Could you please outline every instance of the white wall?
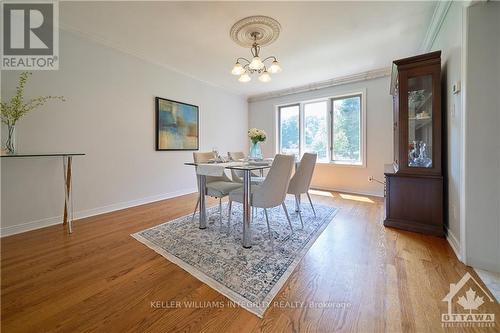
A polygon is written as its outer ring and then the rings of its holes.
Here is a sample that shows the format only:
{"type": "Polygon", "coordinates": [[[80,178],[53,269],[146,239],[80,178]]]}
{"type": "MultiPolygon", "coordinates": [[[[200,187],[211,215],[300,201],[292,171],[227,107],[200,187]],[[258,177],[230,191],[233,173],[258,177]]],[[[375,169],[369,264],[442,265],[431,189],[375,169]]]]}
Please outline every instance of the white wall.
{"type": "Polygon", "coordinates": [[[392,100],[389,94],[390,77],[383,77],[375,79],[326,88],[308,92],[293,94],[249,103],[249,126],[266,130],[270,139],[262,146],[264,155],[270,156],[276,153],[276,106],[281,104],[297,102],[319,98],[328,97],[365,90],[366,94],[367,144],[367,159],[365,168],[342,166],[330,164],[318,164],[311,184],[315,187],[320,188],[383,196],[383,186],[374,182],[368,182],[368,177],[373,176],[383,181],[384,164],[393,162],[392,133],[392,100]]]}
{"type": "Polygon", "coordinates": [[[500,114],[500,2],[488,2],[475,5],[467,9],[467,66],[466,115],[465,128],[466,146],[465,150],[466,172],[465,176],[466,186],[466,261],[468,265],[479,268],[500,273],[500,114]]]}
{"type": "MultiPolygon", "coordinates": [[[[192,152],[158,152],[154,150],[155,138],[154,97],[159,96],[200,106],[200,150],[211,150],[214,146],[222,152],[247,149],[246,133],[248,126],[247,103],[244,98],[91,41],[72,33],[61,31],[59,71],[35,71],[27,84],[26,97],[45,95],[65,95],[67,102],[52,102],[22,119],[17,128],[18,149],[22,152],[72,151],[83,152],[88,156],[74,158],[74,203],[76,216],[86,216],[194,191],[195,187],[194,169],[182,164],[192,159],[192,152]]],[[[62,161],[52,158],[37,159],[2,159],[2,193],[1,232],[5,235],[59,222],[63,204],[62,161]]],[[[20,72],[3,71],[2,76],[2,99],[12,97],[20,72]]]]}
{"type": "Polygon", "coordinates": [[[463,85],[462,71],[462,52],[463,48],[462,27],[462,19],[463,5],[457,2],[453,2],[448,11],[441,27],[432,46],[432,51],[441,50],[442,72],[442,112],[445,113],[446,123],[446,133],[442,133],[446,144],[446,167],[445,171],[447,182],[448,216],[448,239],[460,258],[461,254],[461,245],[462,233],[460,224],[461,192],[462,136],[462,119],[463,115],[462,100],[462,92],[455,94],[452,93],[452,85],[460,81],[463,85]]]}
{"type": "Polygon", "coordinates": [[[442,50],[443,86],[443,110],[446,110],[447,138],[448,222],[448,239],[462,261],[473,267],[499,272],[500,266],[500,131],[500,55],[500,3],[490,2],[478,2],[471,6],[458,2],[453,2],[432,46],[433,50],[442,50]],[[452,94],[452,85],[460,81],[463,90],[458,94],[452,94]]]}

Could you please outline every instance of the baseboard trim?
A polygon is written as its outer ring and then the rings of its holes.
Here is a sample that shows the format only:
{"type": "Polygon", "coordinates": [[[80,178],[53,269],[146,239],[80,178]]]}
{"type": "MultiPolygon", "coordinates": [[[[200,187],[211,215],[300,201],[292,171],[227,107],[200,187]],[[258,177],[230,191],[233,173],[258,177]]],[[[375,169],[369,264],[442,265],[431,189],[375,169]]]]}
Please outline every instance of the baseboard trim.
{"type": "Polygon", "coordinates": [[[12,226],[4,227],[0,227],[0,237],[2,238],[8,236],[26,232],[29,231],[38,229],[48,227],[53,225],[62,223],[62,216],[58,216],[54,217],[51,217],[32,221],[12,226]]]}
{"type": "MultiPolygon", "coordinates": [[[[128,208],[150,203],[167,199],[196,192],[196,188],[182,190],[171,192],[129,201],[104,206],[86,210],[74,212],[74,220],[85,218],[128,208]]],[[[51,217],[27,222],[13,226],[3,227],[0,228],[0,236],[1,238],[38,229],[43,228],[62,223],[62,215],[59,216],[51,217]]],[[[380,197],[383,197],[383,193],[360,191],[356,191],[349,189],[331,188],[319,186],[314,186],[311,188],[319,190],[340,192],[380,197]]]]}
{"type": "Polygon", "coordinates": [[[426,235],[430,235],[444,238],[445,232],[442,227],[442,225],[433,225],[422,223],[418,221],[414,221],[401,219],[393,218],[386,217],[383,223],[385,227],[391,227],[408,231],[419,233],[426,235]]]}
{"type": "Polygon", "coordinates": [[[355,190],[349,189],[333,188],[329,187],[317,186],[313,185],[315,186],[311,186],[311,189],[321,190],[326,191],[330,191],[348,193],[352,194],[363,195],[379,197],[384,197],[383,192],[384,191],[378,192],[357,191],[355,190]]]}
{"type": "Polygon", "coordinates": [[[126,202],[119,203],[105,206],[97,208],[86,210],[75,213],[75,220],[98,215],[132,207],[159,201],[176,197],[192,193],[197,192],[197,188],[191,188],[189,189],[171,192],[160,194],[126,202]]]}
{"type": "Polygon", "coordinates": [[[487,288],[491,295],[495,298],[497,302],[500,302],[500,272],[489,271],[487,270],[472,267],[480,279],[487,288]]]}
{"type": "Polygon", "coordinates": [[[463,262],[460,249],[460,243],[457,239],[456,237],[450,229],[446,228],[446,239],[449,244],[454,252],[459,261],[463,262]]]}
{"type": "MultiPolygon", "coordinates": [[[[183,190],[160,194],[130,201],[113,204],[91,209],[80,211],[74,213],[74,220],[85,218],[128,208],[159,201],[196,192],[197,188],[191,188],[183,190]]],[[[12,226],[4,227],[0,227],[0,237],[4,237],[29,231],[47,227],[62,223],[62,215],[58,216],[45,218],[24,223],[12,226]]]]}

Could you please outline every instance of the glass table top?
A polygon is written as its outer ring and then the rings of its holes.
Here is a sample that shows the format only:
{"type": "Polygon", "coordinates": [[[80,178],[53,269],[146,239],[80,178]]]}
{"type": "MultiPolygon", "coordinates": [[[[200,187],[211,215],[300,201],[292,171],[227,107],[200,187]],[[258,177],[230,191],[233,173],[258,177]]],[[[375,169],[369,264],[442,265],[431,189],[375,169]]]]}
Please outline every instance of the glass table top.
{"type": "Polygon", "coordinates": [[[209,165],[214,166],[219,165],[217,166],[223,167],[227,169],[238,170],[243,170],[241,171],[250,170],[248,171],[267,169],[271,167],[273,161],[253,162],[247,162],[249,161],[242,162],[238,162],[230,161],[232,162],[214,163],[200,163],[188,162],[183,164],[188,165],[194,166],[203,165],[209,165]]]}
{"type": "Polygon", "coordinates": [[[0,155],[1,158],[30,157],[49,157],[70,156],[82,156],[86,155],[85,153],[67,152],[49,152],[47,153],[22,153],[8,154],[4,154],[0,155]]]}

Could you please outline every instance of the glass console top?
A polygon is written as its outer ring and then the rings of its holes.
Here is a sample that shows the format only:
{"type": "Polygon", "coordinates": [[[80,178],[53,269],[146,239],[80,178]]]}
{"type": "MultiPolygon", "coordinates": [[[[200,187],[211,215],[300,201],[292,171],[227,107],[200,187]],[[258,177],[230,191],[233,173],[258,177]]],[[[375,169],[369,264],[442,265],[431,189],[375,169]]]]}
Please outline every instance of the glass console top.
{"type": "Polygon", "coordinates": [[[4,154],[0,155],[1,158],[32,157],[50,157],[71,156],[82,156],[86,155],[85,153],[65,152],[56,152],[54,153],[24,153],[8,154],[4,154]]]}

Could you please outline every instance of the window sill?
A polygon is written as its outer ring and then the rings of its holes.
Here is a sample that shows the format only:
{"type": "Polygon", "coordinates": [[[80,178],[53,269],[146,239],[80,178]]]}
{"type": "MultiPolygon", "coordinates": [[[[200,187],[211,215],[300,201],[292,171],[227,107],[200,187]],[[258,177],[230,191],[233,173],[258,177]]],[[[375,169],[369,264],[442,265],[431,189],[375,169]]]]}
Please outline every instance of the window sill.
{"type": "Polygon", "coordinates": [[[366,164],[363,163],[359,164],[348,163],[336,162],[332,161],[328,162],[322,161],[324,162],[317,162],[317,164],[324,165],[336,166],[340,167],[357,168],[366,168],[366,164]]]}

